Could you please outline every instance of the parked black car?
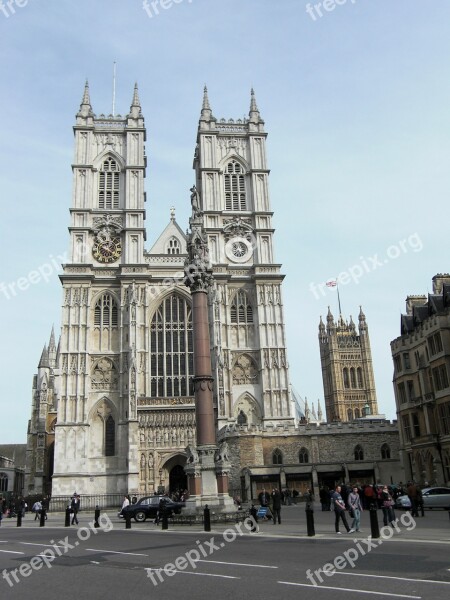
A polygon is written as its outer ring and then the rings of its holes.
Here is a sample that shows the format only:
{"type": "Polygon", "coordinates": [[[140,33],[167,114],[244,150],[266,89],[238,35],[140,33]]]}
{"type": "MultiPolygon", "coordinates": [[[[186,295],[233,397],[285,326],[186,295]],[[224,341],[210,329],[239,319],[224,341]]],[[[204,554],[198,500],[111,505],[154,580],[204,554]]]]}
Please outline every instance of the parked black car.
{"type": "Polygon", "coordinates": [[[145,497],[138,500],[136,504],[131,504],[121,511],[120,515],[124,517],[127,512],[137,522],[143,522],[148,518],[156,519],[157,514],[160,506],[160,502],[162,501],[167,512],[168,517],[170,517],[174,514],[180,514],[182,509],[186,504],[183,502],[176,502],[165,496],[155,495],[153,496],[145,497]]]}

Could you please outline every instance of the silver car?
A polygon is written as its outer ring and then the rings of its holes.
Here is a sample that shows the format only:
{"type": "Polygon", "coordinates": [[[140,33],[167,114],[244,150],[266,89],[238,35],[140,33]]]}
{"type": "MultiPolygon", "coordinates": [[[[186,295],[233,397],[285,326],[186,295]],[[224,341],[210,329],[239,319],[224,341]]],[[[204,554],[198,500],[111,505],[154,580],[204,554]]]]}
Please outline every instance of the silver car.
{"type": "Polygon", "coordinates": [[[397,497],[395,501],[395,507],[399,509],[407,509],[407,510],[411,509],[411,503],[409,498],[406,494],[401,496],[397,497]]]}
{"type": "Polygon", "coordinates": [[[436,508],[450,509],[450,488],[444,487],[430,487],[422,489],[422,494],[424,507],[429,509],[436,508]]]}

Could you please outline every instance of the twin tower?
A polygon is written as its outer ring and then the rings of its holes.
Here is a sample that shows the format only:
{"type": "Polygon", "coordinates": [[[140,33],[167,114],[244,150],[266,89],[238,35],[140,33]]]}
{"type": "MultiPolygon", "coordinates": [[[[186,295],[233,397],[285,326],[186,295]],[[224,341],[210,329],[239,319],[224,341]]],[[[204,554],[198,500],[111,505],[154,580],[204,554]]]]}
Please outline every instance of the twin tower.
{"type": "MultiPolygon", "coordinates": [[[[149,251],[145,249],[146,194],[144,189],[147,161],[145,150],[146,133],[137,85],[128,115],[94,115],[87,82],[74,128],[73,194],[70,210],[70,260],[60,277],[63,289],[61,333],[57,348],[52,334],[51,351],[45,346],[33,387],[33,409],[29,428],[25,493],[49,493],[53,495],[126,493],[147,494],[159,489],[172,490],[186,487],[185,461],[193,459],[186,447],[196,447],[196,416],[193,388],[193,321],[191,293],[182,280],[188,240],[171,209],[170,221],[149,251]]],[[[293,425],[295,412],[290,392],[280,268],[274,261],[272,215],[269,198],[266,131],[252,90],[248,119],[215,119],[205,87],[194,154],[194,185],[190,192],[193,213],[201,216],[214,283],[208,293],[214,409],[218,432],[233,423],[253,427],[293,425]]]]}

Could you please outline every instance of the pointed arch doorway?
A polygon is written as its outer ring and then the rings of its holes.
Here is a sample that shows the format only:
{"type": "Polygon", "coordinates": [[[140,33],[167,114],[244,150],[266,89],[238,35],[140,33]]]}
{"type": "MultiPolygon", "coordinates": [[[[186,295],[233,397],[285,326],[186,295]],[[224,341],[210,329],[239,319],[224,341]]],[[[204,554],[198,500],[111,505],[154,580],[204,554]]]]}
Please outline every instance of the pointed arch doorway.
{"type": "Polygon", "coordinates": [[[180,490],[183,491],[187,488],[187,477],[185,472],[183,466],[179,465],[175,465],[171,470],[169,474],[169,485],[170,493],[174,493],[180,490]]]}

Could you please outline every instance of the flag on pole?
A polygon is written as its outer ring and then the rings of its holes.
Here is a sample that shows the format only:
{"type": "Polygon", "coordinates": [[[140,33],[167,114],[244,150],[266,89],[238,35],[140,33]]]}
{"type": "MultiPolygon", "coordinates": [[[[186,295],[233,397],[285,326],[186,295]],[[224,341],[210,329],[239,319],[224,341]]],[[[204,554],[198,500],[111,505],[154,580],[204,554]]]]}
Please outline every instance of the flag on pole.
{"type": "Polygon", "coordinates": [[[326,282],[326,286],[329,287],[336,287],[337,285],[337,280],[330,280],[326,282]]]}

